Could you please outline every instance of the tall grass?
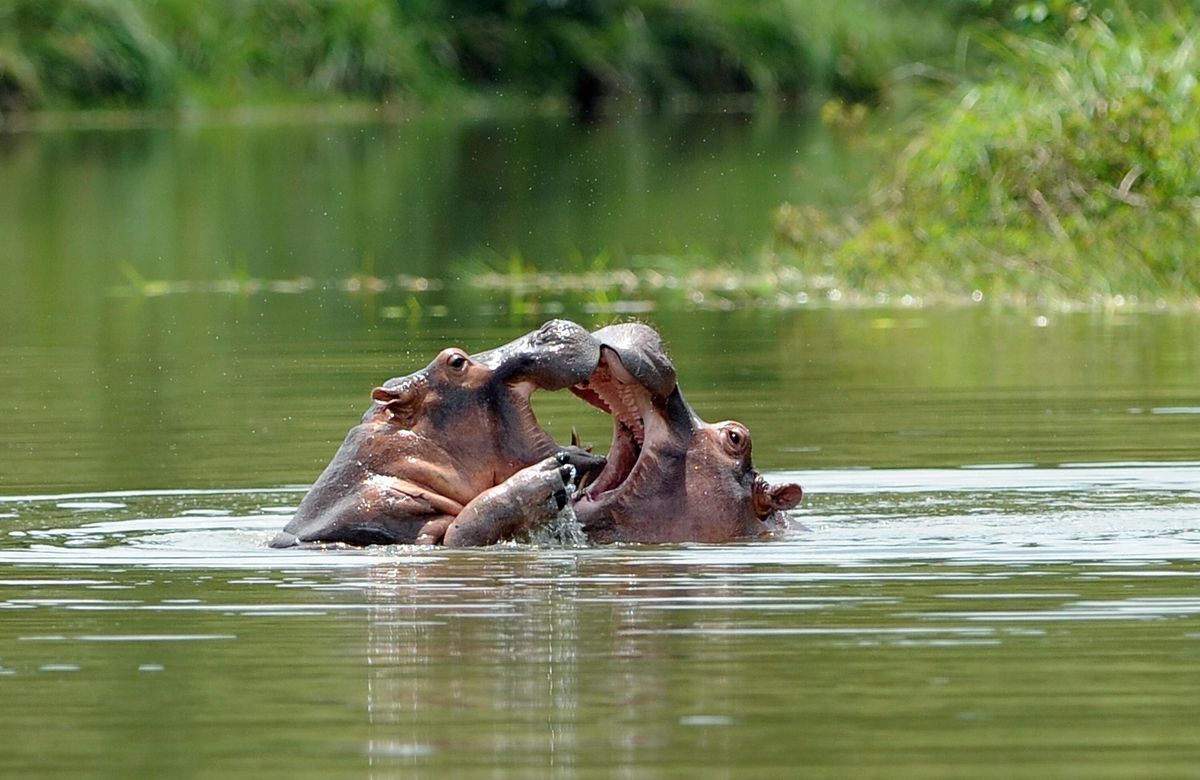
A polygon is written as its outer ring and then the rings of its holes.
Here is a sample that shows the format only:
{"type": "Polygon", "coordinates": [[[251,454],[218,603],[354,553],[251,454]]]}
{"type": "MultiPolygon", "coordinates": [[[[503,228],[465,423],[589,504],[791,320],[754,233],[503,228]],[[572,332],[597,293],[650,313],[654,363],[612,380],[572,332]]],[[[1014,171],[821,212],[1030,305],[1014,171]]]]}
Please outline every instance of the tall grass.
{"type": "Polygon", "coordinates": [[[357,96],[379,99],[404,90],[421,91],[431,79],[444,78],[437,73],[438,68],[424,56],[420,27],[402,24],[397,4],[388,0],[243,0],[239,2],[197,3],[186,0],[149,0],[145,11],[171,45],[181,66],[180,94],[207,103],[236,103],[264,95],[273,98],[289,94],[302,99],[327,96],[357,96]]]}
{"type": "Polygon", "coordinates": [[[135,4],[118,0],[1,0],[0,5],[0,108],[66,101],[78,105],[114,104],[123,105],[152,105],[167,100],[175,73],[169,47],[160,39],[135,4]]]}
{"type": "MultiPolygon", "coordinates": [[[[191,0],[0,0],[0,100],[10,107],[239,103],[260,100],[360,97],[378,101],[400,94],[427,99],[449,94],[497,93],[556,98],[589,109],[610,98],[658,103],[680,95],[793,95],[816,90],[862,99],[882,96],[896,67],[920,58],[947,59],[955,44],[954,14],[895,0],[843,0],[837,3],[800,0],[569,0],[526,2],[474,0],[233,0],[200,4],[191,0]]],[[[950,9],[982,0],[953,0],[950,9]]]]}
{"type": "Polygon", "coordinates": [[[1126,11],[1110,25],[1098,16],[1080,13],[1056,40],[997,32],[978,41],[994,51],[1000,64],[989,81],[963,87],[916,135],[900,155],[896,167],[876,184],[872,199],[855,214],[843,218],[785,206],[777,221],[780,244],[813,272],[829,273],[856,287],[896,285],[989,290],[1008,295],[1088,296],[1093,295],[1195,296],[1200,293],[1200,268],[1195,249],[1200,233],[1200,38],[1193,13],[1181,9],[1156,22],[1126,11]]]}

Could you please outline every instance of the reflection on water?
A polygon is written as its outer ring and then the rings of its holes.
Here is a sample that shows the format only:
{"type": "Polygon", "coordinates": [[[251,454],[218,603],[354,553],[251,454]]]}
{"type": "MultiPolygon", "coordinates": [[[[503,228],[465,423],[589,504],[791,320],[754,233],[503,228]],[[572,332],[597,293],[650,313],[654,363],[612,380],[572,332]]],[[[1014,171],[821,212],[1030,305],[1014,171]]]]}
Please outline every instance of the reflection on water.
{"type": "MultiPolygon", "coordinates": [[[[756,248],[769,231],[768,211],[783,200],[829,204],[852,197],[869,145],[831,135],[809,118],[781,115],[642,118],[613,126],[584,128],[545,119],[471,122],[430,118],[404,124],[46,133],[3,139],[0,156],[0,493],[61,493],[85,490],[259,487],[307,484],[316,476],[379,382],[422,366],[448,344],[487,349],[561,314],[596,327],[619,317],[593,307],[601,293],[546,294],[534,302],[476,290],[460,281],[482,262],[508,269],[512,249],[543,267],[590,270],[619,262],[615,255],[687,254],[703,244],[725,258],[730,244],[756,248]],[[131,278],[190,283],[312,279],[295,293],[267,289],[239,294],[136,295],[131,278]],[[447,282],[438,292],[343,290],[338,284],[365,274],[393,278],[398,274],[435,276],[447,282]]],[[[1194,314],[996,312],[986,308],[841,312],[824,309],[695,311],[678,304],[641,312],[663,332],[693,406],[708,419],[740,418],[753,430],[756,461],[771,469],[1195,460],[1199,447],[1200,341],[1194,314]]],[[[587,441],[607,442],[609,421],[562,394],[539,396],[539,412],[560,440],[576,425],[587,441]]]]}
{"type": "MultiPolygon", "coordinates": [[[[771,208],[784,199],[832,204],[851,198],[867,147],[793,117],[669,117],[582,129],[544,120],[62,133],[0,138],[0,733],[0,775],[229,776],[793,776],[797,769],[832,776],[1184,776],[1200,765],[1200,464],[1200,341],[1194,314],[957,310],[694,309],[685,301],[608,301],[599,290],[503,299],[455,281],[473,270],[521,262],[576,271],[603,268],[616,256],[735,252],[763,240],[771,208]],[[478,350],[506,341],[561,313],[592,327],[612,322],[619,302],[663,332],[691,404],[707,419],[739,418],[753,430],[755,462],[774,478],[800,481],[807,494],[785,539],[720,546],[271,550],[266,547],[383,379],[415,370],[450,343],[478,350]],[[438,276],[440,290],[372,289],[365,277],[438,276]],[[137,295],[143,277],[192,293],[137,295]],[[246,278],[284,280],[251,292],[246,278]]],[[[603,450],[611,421],[566,394],[538,394],[538,416],[560,441],[575,427],[603,450]]]]}
{"type": "Polygon", "coordinates": [[[1047,469],[1020,468],[830,471],[771,475],[803,478],[811,496],[795,514],[796,528],[780,541],[714,546],[570,548],[507,546],[477,551],[403,548],[272,551],[264,546],[301,494],[294,490],[136,493],[15,497],[0,500],[6,534],[0,542],[0,681],[8,700],[27,702],[0,715],[5,732],[15,736],[0,764],[8,773],[30,766],[68,768],[109,741],[153,739],[156,750],[114,755],[113,772],[271,771],[320,776],[352,767],[383,777],[399,772],[541,774],[641,773],[650,765],[681,772],[766,773],[802,767],[924,776],[935,766],[954,774],[1053,774],[1062,771],[1169,774],[1189,771],[1200,744],[1190,724],[1200,712],[1200,681],[1192,671],[1200,649],[1200,464],[1140,464],[1047,469]],[[73,739],[65,748],[53,728],[71,728],[73,739]],[[231,728],[255,732],[253,751],[231,728]]]}

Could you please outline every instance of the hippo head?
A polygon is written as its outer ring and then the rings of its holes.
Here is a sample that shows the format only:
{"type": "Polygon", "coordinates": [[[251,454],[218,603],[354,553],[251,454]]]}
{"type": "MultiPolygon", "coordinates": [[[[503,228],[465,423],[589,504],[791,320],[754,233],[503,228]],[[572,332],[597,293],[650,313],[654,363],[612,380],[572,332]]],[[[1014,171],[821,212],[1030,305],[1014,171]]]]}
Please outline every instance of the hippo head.
{"type": "MultiPolygon", "coordinates": [[[[553,320],[532,332],[498,348],[472,355],[456,347],[443,350],[426,368],[406,376],[391,379],[372,392],[373,404],[363,417],[363,423],[380,423],[398,439],[423,442],[430,460],[437,462],[456,486],[452,492],[468,498],[510,476],[513,472],[555,453],[559,447],[538,424],[529,400],[536,389],[557,390],[570,386],[593,371],[598,359],[598,345],[580,325],[564,320],[553,320]]],[[[394,448],[398,442],[392,440],[387,447],[394,448]]]]}
{"type": "Polygon", "coordinates": [[[606,467],[575,503],[576,515],[593,541],[673,542],[684,541],[719,542],[760,535],[785,524],[781,511],[795,507],[803,496],[799,484],[772,486],[752,467],[750,431],[734,420],[711,424],[700,419],[684,399],[677,384],[675,370],[665,352],[658,333],[648,326],[633,323],[605,327],[592,334],[601,349],[597,368],[587,380],[572,387],[573,392],[613,417],[614,433],[606,467]]]}
{"type": "Polygon", "coordinates": [[[584,328],[569,321],[555,320],[505,345],[473,356],[457,348],[443,350],[425,369],[387,381],[372,392],[372,404],[303,500],[292,519],[270,544],[282,548],[302,541],[343,542],[354,544],[413,542],[431,518],[456,516],[470,500],[522,469],[558,452],[560,448],[538,424],[529,401],[535,389],[557,390],[586,380],[593,373],[599,358],[598,345],[584,328]]]}

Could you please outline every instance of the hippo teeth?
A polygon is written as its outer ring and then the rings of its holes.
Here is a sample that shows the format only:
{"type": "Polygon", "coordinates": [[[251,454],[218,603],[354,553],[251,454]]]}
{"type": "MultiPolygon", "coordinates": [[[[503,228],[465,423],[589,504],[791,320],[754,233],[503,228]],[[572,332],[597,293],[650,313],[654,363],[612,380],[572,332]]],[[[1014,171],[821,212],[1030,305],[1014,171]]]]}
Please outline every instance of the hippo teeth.
{"type": "Polygon", "coordinates": [[[617,389],[620,400],[624,408],[624,413],[619,417],[630,429],[639,447],[644,444],[644,429],[636,401],[631,388],[626,385],[618,385],[617,389]]]}
{"type": "Polygon", "coordinates": [[[588,380],[574,385],[571,390],[592,405],[613,417],[614,433],[605,468],[592,484],[582,494],[584,500],[599,500],[605,494],[625,486],[639,461],[646,439],[645,421],[642,409],[651,405],[648,393],[620,363],[602,360],[588,380]]]}
{"type": "Polygon", "coordinates": [[[614,418],[630,430],[639,447],[644,444],[644,427],[639,410],[634,388],[630,386],[612,381],[598,381],[590,384],[592,390],[597,394],[614,418]]]}

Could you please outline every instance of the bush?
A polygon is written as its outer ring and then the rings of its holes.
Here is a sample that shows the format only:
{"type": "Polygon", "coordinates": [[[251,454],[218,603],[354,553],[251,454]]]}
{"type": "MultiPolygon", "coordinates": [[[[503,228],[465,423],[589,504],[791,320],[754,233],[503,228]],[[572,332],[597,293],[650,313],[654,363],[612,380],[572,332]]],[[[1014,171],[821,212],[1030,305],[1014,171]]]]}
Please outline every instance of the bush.
{"type": "Polygon", "coordinates": [[[634,0],[510,3],[485,0],[460,0],[418,20],[435,27],[438,46],[466,83],[539,95],[567,95],[586,108],[606,94],[659,99],[667,95],[797,91],[804,85],[805,54],[780,0],[677,3],[666,0],[634,0]]]}
{"type": "Polygon", "coordinates": [[[986,289],[1007,293],[1081,297],[1093,294],[1196,295],[1200,290],[1200,265],[1194,259],[1200,219],[1200,54],[1193,16],[1181,12],[1163,23],[1124,18],[1118,32],[1096,16],[1083,16],[1069,26],[1057,42],[1000,32],[988,42],[1004,64],[983,84],[963,87],[905,149],[894,172],[875,186],[871,202],[846,221],[789,207],[781,210],[777,222],[780,241],[808,265],[865,286],[898,279],[961,290],[986,289]]]}
{"type": "Polygon", "coordinates": [[[5,0],[0,3],[0,101],[12,105],[39,105],[45,102],[70,102],[80,105],[157,105],[170,99],[174,65],[169,50],[153,32],[135,5],[117,0],[5,0]]]}
{"type": "Polygon", "coordinates": [[[189,78],[218,102],[238,101],[263,92],[278,94],[367,96],[376,99],[425,83],[428,76],[416,36],[398,22],[394,3],[386,0],[249,0],[238,2],[196,3],[189,0],[154,0],[146,10],[170,41],[189,78]]]}
{"type": "Polygon", "coordinates": [[[469,90],[569,99],[586,109],[608,95],[657,103],[675,95],[706,96],[735,94],[792,95],[811,90],[841,94],[857,100],[880,97],[897,66],[926,57],[943,58],[954,48],[955,32],[946,13],[916,9],[901,0],[845,0],[839,3],[812,3],[807,0],[601,0],[243,0],[201,3],[190,0],[0,0],[0,101],[28,105],[164,105],[181,98],[222,103],[268,98],[343,95],[381,99],[398,92],[426,96],[469,90]]]}

